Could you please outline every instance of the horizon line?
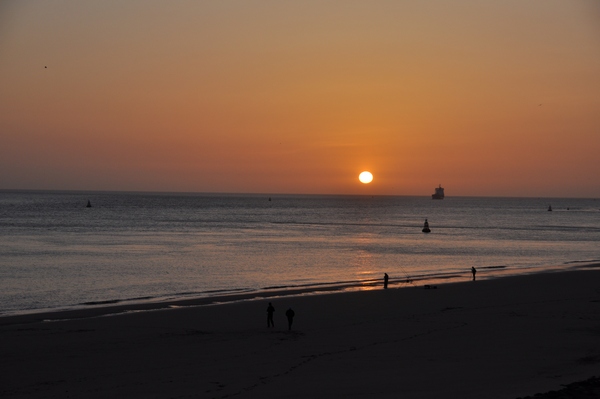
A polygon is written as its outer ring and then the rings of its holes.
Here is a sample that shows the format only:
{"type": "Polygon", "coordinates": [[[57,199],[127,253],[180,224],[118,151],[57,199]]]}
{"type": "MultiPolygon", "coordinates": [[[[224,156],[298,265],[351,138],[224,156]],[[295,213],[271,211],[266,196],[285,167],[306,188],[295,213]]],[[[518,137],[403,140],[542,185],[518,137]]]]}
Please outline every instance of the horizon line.
{"type": "MultiPolygon", "coordinates": [[[[343,194],[339,193],[281,193],[275,192],[271,193],[261,192],[216,192],[194,191],[156,191],[134,190],[105,190],[83,189],[27,189],[23,188],[17,189],[10,189],[0,188],[0,193],[11,192],[27,192],[50,193],[78,193],[82,194],[93,193],[128,194],[179,195],[236,196],[264,196],[268,197],[273,196],[333,196],[376,197],[431,197],[431,194],[424,195],[406,194],[365,194],[347,193],[343,194]]],[[[597,200],[597,197],[568,197],[546,196],[521,196],[499,195],[456,195],[454,196],[445,196],[445,199],[458,198],[488,198],[527,199],[578,199],[597,200]]]]}

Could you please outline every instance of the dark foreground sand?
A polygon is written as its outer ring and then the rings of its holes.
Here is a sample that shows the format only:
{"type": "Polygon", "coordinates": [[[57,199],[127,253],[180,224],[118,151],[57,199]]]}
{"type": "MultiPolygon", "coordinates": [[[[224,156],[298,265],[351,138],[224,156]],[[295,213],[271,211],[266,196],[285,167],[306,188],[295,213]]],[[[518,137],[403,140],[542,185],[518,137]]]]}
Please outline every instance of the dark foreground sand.
{"type": "MultiPolygon", "coordinates": [[[[600,375],[600,271],[577,271],[438,285],[437,290],[418,287],[293,297],[283,297],[234,303],[45,322],[35,315],[17,318],[0,317],[0,397],[7,398],[216,398],[237,397],[260,398],[315,398],[336,397],[359,398],[514,398],[563,389],[565,385],[600,375]],[[266,328],[266,308],[269,300],[276,308],[274,329],[266,328]],[[288,332],[284,312],[290,305],[296,312],[293,330],[288,332]]],[[[592,393],[598,383],[594,380],[588,383],[592,393]]],[[[556,398],[595,396],[566,396],[563,390],[556,398]]],[[[65,316],[56,314],[45,318],[65,316]]]]}

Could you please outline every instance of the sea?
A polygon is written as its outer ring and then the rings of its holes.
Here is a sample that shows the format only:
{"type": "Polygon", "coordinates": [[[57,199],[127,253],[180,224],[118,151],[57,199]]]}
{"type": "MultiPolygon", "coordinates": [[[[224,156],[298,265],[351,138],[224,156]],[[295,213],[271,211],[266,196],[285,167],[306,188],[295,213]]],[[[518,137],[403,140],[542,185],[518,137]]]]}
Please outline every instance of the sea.
{"type": "Polygon", "coordinates": [[[471,280],[471,267],[477,268],[477,279],[591,267],[600,263],[600,199],[455,197],[433,200],[428,196],[386,196],[144,193],[106,192],[8,191],[0,191],[0,316],[141,302],[217,296],[239,293],[260,294],[270,290],[302,290],[309,294],[318,290],[352,290],[381,288],[384,272],[390,276],[390,289],[471,280]],[[426,218],[432,231],[428,234],[421,232],[426,218]]]}

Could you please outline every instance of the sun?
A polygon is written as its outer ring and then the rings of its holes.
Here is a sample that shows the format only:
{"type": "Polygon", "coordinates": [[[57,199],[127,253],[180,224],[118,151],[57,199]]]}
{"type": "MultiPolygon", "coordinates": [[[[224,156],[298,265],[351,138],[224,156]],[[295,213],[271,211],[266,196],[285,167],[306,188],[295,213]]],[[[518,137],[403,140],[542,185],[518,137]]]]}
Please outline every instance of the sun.
{"type": "Polygon", "coordinates": [[[359,175],[359,179],[361,183],[366,184],[371,183],[373,179],[373,174],[368,171],[364,171],[359,175]]]}

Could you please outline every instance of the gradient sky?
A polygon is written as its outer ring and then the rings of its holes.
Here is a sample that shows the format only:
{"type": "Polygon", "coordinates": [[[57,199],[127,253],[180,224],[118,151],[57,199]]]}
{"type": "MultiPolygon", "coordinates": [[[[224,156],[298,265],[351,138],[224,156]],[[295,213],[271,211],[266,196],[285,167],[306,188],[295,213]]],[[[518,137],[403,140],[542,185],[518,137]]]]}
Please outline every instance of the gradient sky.
{"type": "Polygon", "coordinates": [[[600,197],[600,2],[596,0],[475,0],[266,1],[34,0],[0,2],[0,189],[48,189],[266,193],[430,195],[438,184],[445,186],[447,195],[600,197]],[[370,185],[359,184],[358,174],[367,169],[376,177],[370,185]]]}

